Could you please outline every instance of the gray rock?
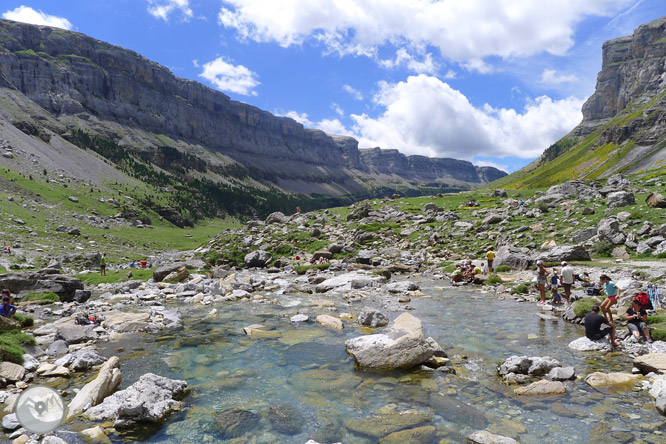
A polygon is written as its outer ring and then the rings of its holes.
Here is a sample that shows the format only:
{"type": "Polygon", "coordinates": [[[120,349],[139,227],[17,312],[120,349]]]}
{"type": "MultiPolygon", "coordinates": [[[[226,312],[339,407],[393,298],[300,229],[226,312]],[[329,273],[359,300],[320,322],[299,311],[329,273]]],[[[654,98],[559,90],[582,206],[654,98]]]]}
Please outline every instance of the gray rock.
{"type": "Polygon", "coordinates": [[[504,245],[497,251],[493,265],[495,268],[501,265],[507,265],[516,270],[524,270],[533,265],[535,260],[531,256],[530,250],[526,248],[518,248],[511,245],[504,245]]]}
{"type": "Polygon", "coordinates": [[[535,260],[540,259],[546,262],[575,261],[581,260],[586,261],[590,261],[590,255],[586,248],[580,245],[574,246],[556,246],[545,252],[540,252],[535,256],[535,260]]]}
{"type": "Polygon", "coordinates": [[[511,356],[504,361],[498,368],[498,372],[501,377],[510,373],[520,374],[534,376],[538,376],[546,374],[552,369],[561,365],[558,361],[550,357],[538,357],[516,356],[511,356]]]}
{"type": "Polygon", "coordinates": [[[10,288],[12,293],[31,292],[47,293],[52,292],[56,293],[59,297],[61,302],[70,302],[74,296],[76,290],[84,290],[84,284],[80,279],[59,274],[61,270],[53,269],[45,269],[35,272],[8,273],[0,275],[0,288],[10,288]]]}
{"type": "Polygon", "coordinates": [[[273,428],[279,433],[287,435],[295,435],[301,432],[304,424],[304,419],[298,409],[290,405],[278,404],[274,404],[269,407],[268,418],[273,428]]]}
{"type": "Polygon", "coordinates": [[[339,253],[343,250],[344,246],[344,244],[335,242],[329,245],[328,250],[329,251],[333,254],[335,254],[339,253]]]}
{"type": "Polygon", "coordinates": [[[415,291],[419,289],[419,286],[415,283],[411,281],[402,281],[400,282],[396,282],[390,283],[385,286],[386,290],[391,293],[398,293],[410,291],[415,291]]]}
{"type": "Polygon", "coordinates": [[[617,208],[635,204],[635,198],[633,193],[625,191],[617,191],[611,193],[607,195],[607,203],[608,208],[617,208]]]}
{"type": "Polygon", "coordinates": [[[80,350],[73,353],[65,355],[54,362],[55,365],[67,367],[75,371],[88,370],[94,366],[102,364],[108,360],[93,350],[80,350]]]}
{"type": "Polygon", "coordinates": [[[47,348],[46,353],[51,356],[60,356],[66,354],[68,351],[68,343],[63,340],[56,340],[47,348]]]}
{"type": "Polygon", "coordinates": [[[637,246],[636,251],[639,254],[644,254],[649,253],[653,250],[652,249],[646,242],[639,242],[637,246]]]}
{"type": "Polygon", "coordinates": [[[17,418],[16,414],[12,413],[7,415],[2,418],[2,427],[4,430],[11,431],[19,429],[21,425],[17,418]]]}
{"type": "Polygon", "coordinates": [[[26,373],[26,369],[22,366],[8,361],[5,361],[0,364],[0,377],[12,382],[22,381],[26,373]]]}
{"type": "Polygon", "coordinates": [[[79,199],[78,198],[73,196],[69,196],[68,199],[69,200],[72,202],[77,203],[79,202],[79,199]]]}
{"type": "Polygon", "coordinates": [[[364,308],[362,312],[358,316],[358,321],[360,325],[369,326],[374,328],[383,326],[388,325],[389,321],[388,317],[382,313],[374,309],[368,308],[364,308]]]}
{"type": "Polygon", "coordinates": [[[64,341],[70,345],[97,339],[98,335],[94,330],[94,325],[67,325],[65,326],[60,326],[56,331],[56,338],[64,341]]]}
{"type": "Polygon", "coordinates": [[[512,438],[500,435],[497,435],[487,431],[477,431],[468,436],[467,439],[470,443],[477,444],[520,444],[519,442],[512,438]]]}
{"type": "Polygon", "coordinates": [[[611,345],[607,339],[602,339],[595,341],[593,341],[584,336],[571,342],[568,345],[569,348],[579,351],[611,351],[612,349],[611,345]]]}
{"type": "Polygon", "coordinates": [[[170,274],[177,271],[183,267],[187,264],[183,262],[177,262],[170,264],[166,265],[154,270],[153,274],[153,278],[156,282],[160,282],[170,274]]]}
{"type": "Polygon", "coordinates": [[[268,262],[270,262],[272,258],[272,255],[266,251],[262,250],[257,250],[252,252],[245,255],[244,260],[245,264],[249,267],[254,267],[263,268],[267,266],[268,262]]]}
{"type": "Polygon", "coordinates": [[[608,218],[600,221],[597,227],[598,234],[601,239],[604,239],[611,243],[615,245],[619,245],[624,243],[626,239],[626,234],[620,230],[619,223],[617,219],[613,218],[608,218]]]}
{"type": "Polygon", "coordinates": [[[87,302],[90,299],[91,295],[91,291],[89,290],[76,290],[73,299],[74,302],[83,303],[87,302]]]}
{"type": "Polygon", "coordinates": [[[229,409],[214,414],[213,430],[215,434],[219,439],[226,440],[239,437],[259,427],[261,418],[257,413],[239,409],[229,409]]]}
{"type": "Polygon", "coordinates": [[[556,367],[551,369],[546,378],[553,381],[562,381],[575,379],[576,373],[574,367],[556,367]]]}
{"type": "Polygon", "coordinates": [[[272,213],[266,218],[265,223],[266,225],[273,224],[283,224],[287,222],[290,219],[281,212],[275,212],[273,213],[272,213]]]}
{"type": "Polygon", "coordinates": [[[592,238],[597,235],[597,227],[587,227],[583,228],[572,235],[571,241],[575,243],[582,243],[592,238]]]}
{"type": "Polygon", "coordinates": [[[40,363],[36,358],[29,354],[24,354],[23,357],[24,361],[23,363],[23,367],[28,371],[33,371],[37,369],[39,367],[40,363]]]}
{"type": "Polygon", "coordinates": [[[310,317],[308,315],[302,314],[298,314],[291,317],[290,320],[291,323],[299,323],[308,322],[310,321],[310,317]]]}
{"type": "Polygon", "coordinates": [[[646,203],[649,207],[656,208],[666,208],[666,197],[658,193],[653,192],[648,195],[646,199],[646,203]]]}
{"type": "Polygon", "coordinates": [[[357,254],[356,258],[356,262],[362,264],[370,264],[373,257],[377,255],[377,251],[375,250],[360,250],[357,254]]]}
{"type": "Polygon", "coordinates": [[[482,223],[485,225],[496,224],[502,221],[503,219],[500,215],[496,214],[490,214],[483,219],[482,223]]]}
{"type": "Polygon", "coordinates": [[[141,376],[139,380],[126,389],[109,396],[99,405],[90,408],[83,414],[90,419],[98,421],[115,420],[115,427],[125,427],[133,425],[138,422],[160,422],[170,415],[172,411],[181,409],[181,404],[178,400],[187,394],[187,382],[182,380],[174,380],[153,374],[148,373],[141,376]]]}

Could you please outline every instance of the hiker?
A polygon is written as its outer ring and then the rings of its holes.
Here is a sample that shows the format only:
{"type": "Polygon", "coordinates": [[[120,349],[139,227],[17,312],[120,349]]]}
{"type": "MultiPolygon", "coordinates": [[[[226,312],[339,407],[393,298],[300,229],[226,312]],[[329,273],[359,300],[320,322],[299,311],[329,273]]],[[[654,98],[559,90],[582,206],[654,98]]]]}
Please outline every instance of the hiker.
{"type": "Polygon", "coordinates": [[[10,293],[8,289],[4,289],[2,292],[2,304],[0,308],[0,316],[9,318],[13,319],[14,315],[16,312],[16,307],[11,304],[11,299],[10,293]]]}
{"type": "Polygon", "coordinates": [[[326,220],[323,216],[321,220],[322,226],[323,229],[325,226],[326,220]]]}
{"type": "Polygon", "coordinates": [[[545,286],[547,281],[547,277],[550,273],[543,265],[543,261],[538,259],[536,263],[537,267],[536,273],[537,275],[537,286],[539,290],[541,299],[540,298],[539,304],[543,304],[546,302],[545,297],[545,286]]]}
{"type": "Polygon", "coordinates": [[[561,281],[564,291],[567,305],[571,304],[570,300],[571,294],[571,289],[575,279],[575,276],[573,268],[566,261],[562,261],[561,264],[563,268],[561,270],[561,281]]]}
{"type": "Polygon", "coordinates": [[[300,206],[297,206],[296,208],[297,214],[300,214],[301,210],[300,206]]]}
{"type": "Polygon", "coordinates": [[[620,294],[620,290],[613,281],[611,281],[610,277],[604,274],[600,275],[600,282],[603,286],[602,291],[607,296],[605,300],[601,303],[601,307],[602,313],[609,321],[613,321],[612,315],[610,307],[617,303],[618,298],[620,294]]]}
{"type": "Polygon", "coordinates": [[[588,314],[584,317],[584,324],[587,338],[593,341],[599,340],[609,335],[611,344],[616,347],[621,347],[621,344],[615,339],[615,325],[612,321],[608,321],[604,316],[599,315],[600,308],[597,304],[592,307],[592,312],[588,314]],[[600,328],[604,324],[609,325],[611,328],[600,328]]]}
{"type": "Polygon", "coordinates": [[[488,265],[488,269],[490,273],[493,273],[493,261],[495,257],[495,252],[494,252],[492,247],[489,247],[487,252],[486,255],[488,265]]]}
{"type": "Polygon", "coordinates": [[[136,264],[135,266],[135,262],[133,259],[129,264],[129,268],[135,268],[136,264]]]}
{"type": "Polygon", "coordinates": [[[553,267],[553,272],[550,279],[551,280],[550,284],[551,288],[551,297],[553,300],[554,303],[555,301],[555,297],[556,293],[559,297],[558,289],[560,280],[557,270],[553,267]]]}
{"type": "Polygon", "coordinates": [[[145,259],[140,261],[141,268],[146,268],[147,266],[147,259],[146,261],[145,259]]]}
{"type": "Polygon", "coordinates": [[[462,270],[460,265],[456,265],[456,269],[453,271],[452,276],[452,281],[456,283],[459,282],[461,282],[463,277],[462,274],[462,270]]]}
{"type": "Polygon", "coordinates": [[[106,253],[104,253],[101,258],[100,261],[100,274],[104,276],[106,275],[106,268],[107,262],[106,257],[106,253]]]}
{"type": "Polygon", "coordinates": [[[652,341],[647,323],[647,313],[645,309],[641,307],[639,298],[632,298],[631,305],[627,310],[625,316],[627,321],[627,326],[629,330],[637,340],[641,340],[641,331],[644,335],[648,343],[652,343],[652,341]]]}

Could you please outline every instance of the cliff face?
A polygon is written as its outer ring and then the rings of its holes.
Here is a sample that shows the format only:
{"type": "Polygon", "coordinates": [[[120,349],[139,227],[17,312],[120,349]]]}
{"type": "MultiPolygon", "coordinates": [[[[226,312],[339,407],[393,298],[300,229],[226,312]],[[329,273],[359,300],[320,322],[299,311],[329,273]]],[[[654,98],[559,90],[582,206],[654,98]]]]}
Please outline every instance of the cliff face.
{"type": "Polygon", "coordinates": [[[455,184],[471,187],[485,182],[470,163],[446,159],[423,159],[405,161],[403,155],[378,156],[390,163],[382,165],[375,162],[368,165],[358,149],[358,142],[352,138],[330,136],[321,131],[307,129],[290,118],[278,117],[252,106],[231,100],[228,96],[196,82],[176,77],[166,68],[148,60],[134,52],[96,40],[82,34],[51,28],[0,20],[0,87],[17,90],[63,122],[82,125],[135,149],[145,150],[158,145],[156,135],[164,135],[178,143],[181,149],[195,146],[245,165],[257,168],[283,181],[323,179],[347,184],[330,192],[342,193],[363,188],[365,174],[372,175],[374,171],[388,171],[406,179],[418,171],[428,176],[420,180],[446,181],[452,177],[455,184]]]}
{"type": "Polygon", "coordinates": [[[548,148],[539,160],[502,180],[498,186],[517,187],[547,186],[570,179],[605,178],[616,173],[636,173],[642,171],[661,169],[666,165],[666,71],[666,16],[636,28],[632,35],[608,41],[602,47],[603,57],[602,68],[598,75],[594,94],[583,105],[583,121],[565,137],[548,148]]]}

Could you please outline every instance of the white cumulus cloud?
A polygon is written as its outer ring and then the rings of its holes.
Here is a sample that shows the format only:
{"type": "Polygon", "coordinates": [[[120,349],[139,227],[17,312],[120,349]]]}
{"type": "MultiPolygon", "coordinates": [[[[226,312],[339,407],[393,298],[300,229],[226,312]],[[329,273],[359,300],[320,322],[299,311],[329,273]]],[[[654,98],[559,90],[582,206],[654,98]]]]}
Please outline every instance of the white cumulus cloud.
{"type": "Polygon", "coordinates": [[[390,59],[380,60],[379,64],[384,67],[389,69],[402,66],[406,66],[409,70],[419,74],[434,74],[437,70],[437,65],[434,61],[431,53],[428,53],[423,56],[422,60],[419,60],[412,55],[404,48],[401,48],[396,51],[396,55],[395,59],[390,59]]]}
{"type": "Polygon", "coordinates": [[[39,11],[27,6],[20,6],[13,10],[7,11],[2,14],[2,18],[15,21],[38,25],[54,27],[70,30],[74,27],[71,22],[65,18],[47,14],[39,10],[39,11]]]}
{"type": "Polygon", "coordinates": [[[311,39],[326,45],[329,51],[374,56],[378,47],[390,44],[395,46],[411,48],[436,47],[444,57],[467,65],[471,69],[486,73],[492,68],[482,62],[484,58],[490,56],[508,57],[528,56],[544,52],[562,56],[574,43],[575,26],[587,16],[606,16],[614,14],[633,1],[628,0],[436,0],[224,0],[217,19],[223,26],[235,29],[241,38],[264,42],[275,42],[286,47],[311,39]]]}
{"type": "Polygon", "coordinates": [[[180,12],[185,20],[193,17],[193,12],[189,5],[189,0],[148,0],[148,12],[156,18],[168,21],[170,15],[174,13],[180,12]]]}
{"type": "Polygon", "coordinates": [[[363,100],[363,95],[362,93],[351,86],[347,84],[346,83],[343,87],[344,91],[345,91],[351,95],[357,100],[363,100]]]}
{"type": "Polygon", "coordinates": [[[583,100],[571,97],[563,100],[554,100],[544,95],[528,102],[521,112],[510,109],[497,109],[487,105],[479,108],[472,105],[464,95],[436,77],[420,75],[409,77],[406,81],[397,83],[380,82],[380,91],[374,98],[374,102],[385,110],[377,118],[364,115],[350,115],[354,122],[353,131],[359,139],[361,146],[379,146],[383,148],[395,148],[406,154],[419,154],[434,157],[449,157],[471,160],[476,157],[497,157],[516,156],[522,158],[533,158],[538,156],[551,144],[566,134],[582,119],[581,108],[583,100]]]}
{"type": "Polygon", "coordinates": [[[254,89],[261,83],[256,79],[257,74],[242,65],[234,65],[225,61],[223,56],[202,65],[203,71],[199,76],[209,81],[219,90],[232,92],[244,95],[258,95],[254,89]]]}
{"type": "Polygon", "coordinates": [[[307,113],[299,113],[293,110],[283,113],[276,111],[275,114],[279,116],[288,117],[302,124],[304,127],[309,128],[319,129],[331,135],[343,135],[354,136],[350,130],[346,128],[344,124],[338,119],[323,119],[317,122],[311,121],[307,113]]]}
{"type": "Polygon", "coordinates": [[[558,74],[557,71],[550,69],[545,69],[541,75],[540,82],[545,84],[554,85],[565,83],[576,82],[579,80],[577,76],[573,75],[558,74]]]}

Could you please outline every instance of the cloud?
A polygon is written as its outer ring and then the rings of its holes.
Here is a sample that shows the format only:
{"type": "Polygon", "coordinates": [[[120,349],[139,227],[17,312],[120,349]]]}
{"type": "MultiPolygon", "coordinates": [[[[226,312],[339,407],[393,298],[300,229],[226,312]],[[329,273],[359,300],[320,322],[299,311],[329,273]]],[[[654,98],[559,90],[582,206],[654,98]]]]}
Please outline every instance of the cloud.
{"type": "Polygon", "coordinates": [[[333,103],[332,102],[331,107],[340,117],[344,117],[344,111],[337,103],[333,103]]]}
{"type": "Polygon", "coordinates": [[[193,16],[193,12],[189,5],[189,0],[148,0],[148,12],[156,18],[168,21],[169,17],[172,13],[180,12],[185,20],[189,19],[193,16]]]}
{"type": "Polygon", "coordinates": [[[457,73],[451,69],[450,68],[444,76],[445,79],[456,79],[457,77],[457,73]]]}
{"type": "Polygon", "coordinates": [[[475,157],[499,157],[514,156],[522,158],[533,158],[539,156],[547,147],[570,131],[582,119],[581,108],[583,100],[571,97],[563,100],[554,100],[546,96],[542,96],[528,102],[520,113],[512,109],[496,109],[487,104],[480,108],[474,107],[463,94],[435,77],[420,75],[409,77],[406,81],[397,83],[380,82],[379,92],[373,99],[376,105],[384,109],[383,113],[374,119],[366,114],[350,116],[355,121],[352,129],[358,138],[361,146],[380,146],[384,148],[395,148],[406,154],[419,154],[434,157],[449,157],[471,160],[475,157]]]}
{"type": "Polygon", "coordinates": [[[575,26],[588,16],[610,16],[634,0],[467,0],[463,2],[456,0],[347,0],[224,0],[217,19],[221,25],[236,30],[240,38],[263,42],[276,42],[284,47],[301,44],[308,40],[321,43],[330,51],[346,54],[374,56],[378,48],[389,44],[396,47],[413,48],[435,47],[445,58],[462,63],[467,63],[469,68],[482,72],[491,68],[481,62],[487,56],[498,56],[504,58],[529,56],[544,52],[562,56],[574,43],[575,26]]]}
{"type": "Polygon", "coordinates": [[[41,11],[37,11],[30,7],[24,6],[20,6],[13,10],[8,11],[2,14],[2,18],[15,21],[38,25],[48,26],[70,30],[74,27],[71,22],[65,18],[47,14],[41,11]]]}
{"type": "Polygon", "coordinates": [[[352,95],[355,99],[360,101],[363,100],[363,94],[359,91],[352,87],[352,86],[345,84],[343,87],[344,91],[352,95]]]}
{"type": "Polygon", "coordinates": [[[508,172],[509,170],[509,166],[505,164],[500,164],[490,161],[482,159],[472,159],[472,163],[475,165],[480,167],[485,166],[493,167],[503,171],[508,172]]]}
{"type": "Polygon", "coordinates": [[[254,90],[260,83],[256,78],[258,75],[242,65],[236,66],[225,61],[223,56],[202,65],[203,71],[199,76],[209,81],[219,90],[232,92],[243,95],[252,95],[256,96],[258,94],[254,90]]]}
{"type": "Polygon", "coordinates": [[[311,121],[307,113],[299,113],[293,110],[285,113],[275,112],[276,115],[291,118],[300,123],[305,127],[319,129],[331,135],[343,135],[354,136],[351,131],[347,129],[343,123],[338,119],[323,119],[318,122],[311,121]]]}
{"type": "Polygon", "coordinates": [[[555,70],[549,69],[545,69],[541,75],[540,82],[544,84],[555,85],[565,83],[575,82],[579,81],[578,77],[574,75],[562,75],[558,74],[555,70]]]}
{"type": "Polygon", "coordinates": [[[395,59],[380,60],[379,64],[385,68],[390,69],[396,68],[402,66],[406,66],[409,70],[419,74],[423,73],[428,74],[434,74],[437,70],[437,66],[432,57],[431,52],[424,55],[422,60],[418,60],[413,56],[404,48],[401,48],[396,51],[396,55],[395,59]]]}

